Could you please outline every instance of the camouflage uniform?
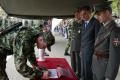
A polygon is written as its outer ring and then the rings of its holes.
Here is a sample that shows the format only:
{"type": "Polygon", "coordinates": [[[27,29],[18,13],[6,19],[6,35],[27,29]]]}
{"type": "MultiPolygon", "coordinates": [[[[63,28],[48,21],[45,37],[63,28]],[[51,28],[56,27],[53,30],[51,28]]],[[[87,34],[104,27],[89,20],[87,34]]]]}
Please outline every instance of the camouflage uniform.
{"type": "Polygon", "coordinates": [[[51,51],[51,47],[54,43],[55,45],[55,39],[51,31],[49,30],[48,32],[44,32],[43,31],[43,26],[41,25],[38,26],[40,27],[36,27],[35,30],[39,32],[43,32],[43,35],[44,33],[45,41],[48,42],[46,43],[51,45],[48,45],[47,49],[50,51],[51,51]]]}
{"type": "MultiPolygon", "coordinates": [[[[39,76],[40,79],[42,76],[43,71],[41,68],[38,72],[37,70],[38,73],[35,72],[37,71],[32,69],[34,68],[32,68],[27,65],[27,61],[28,59],[32,66],[33,65],[35,67],[37,67],[38,66],[36,60],[36,58],[34,52],[34,46],[36,42],[35,36],[39,33],[40,33],[40,32],[34,29],[26,27],[25,29],[25,27],[21,29],[20,30],[17,35],[15,40],[14,47],[14,60],[17,71],[25,77],[30,78],[32,80],[32,79],[34,80],[35,76],[39,76]]],[[[47,44],[51,46],[51,43],[49,43],[47,44]]]]}
{"type": "Polygon", "coordinates": [[[74,19],[70,22],[72,24],[69,25],[68,32],[68,39],[67,44],[65,50],[65,52],[66,54],[71,46],[71,41],[73,40],[74,36],[73,35],[75,34],[76,30],[77,29],[73,26],[79,26],[75,24],[73,24],[77,21],[74,19]]]}
{"type": "MultiPolygon", "coordinates": [[[[12,39],[9,35],[13,35],[9,33],[10,34],[4,35],[6,36],[1,36],[0,39],[0,80],[9,80],[5,70],[6,68],[6,59],[7,55],[9,55],[13,54],[12,45],[12,41],[13,37],[12,39]]],[[[7,26],[7,22],[5,25],[5,26],[7,26]]],[[[5,19],[5,21],[6,21],[6,20],[5,19]]],[[[1,25],[1,27],[2,27],[2,26],[1,25]]],[[[3,28],[4,30],[4,27],[3,28]]],[[[3,26],[4,26],[4,25],[3,25],[3,26]]]]}
{"type": "MultiPolygon", "coordinates": [[[[35,35],[39,32],[37,32],[31,28],[25,27],[23,28],[21,28],[17,35],[15,39],[14,46],[13,45],[14,49],[14,60],[15,66],[18,72],[24,76],[25,77],[27,77],[31,79],[34,79],[36,75],[35,71],[32,69],[34,68],[32,68],[27,65],[27,61],[28,59],[31,64],[32,65],[37,66],[36,58],[34,52],[35,37],[35,35]]],[[[42,70],[39,75],[42,76],[42,70]]]]}
{"type": "Polygon", "coordinates": [[[48,47],[46,48],[50,51],[51,51],[51,47],[54,43],[55,45],[55,39],[51,31],[47,31],[49,32],[43,32],[45,39],[46,43],[51,45],[46,46],[48,47]]]}
{"type": "Polygon", "coordinates": [[[71,45],[72,35],[72,31],[73,27],[72,26],[73,20],[69,26],[68,31],[68,39],[65,49],[65,53],[63,54],[68,54],[68,51],[71,45]]]}

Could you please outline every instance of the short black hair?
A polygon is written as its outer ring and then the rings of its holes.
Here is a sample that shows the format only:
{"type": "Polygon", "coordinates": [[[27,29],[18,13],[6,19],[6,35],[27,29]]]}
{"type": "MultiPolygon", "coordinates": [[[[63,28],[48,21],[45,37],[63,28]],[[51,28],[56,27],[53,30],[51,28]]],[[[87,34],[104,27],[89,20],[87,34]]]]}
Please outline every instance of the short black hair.
{"type": "Polygon", "coordinates": [[[35,40],[39,37],[43,37],[44,38],[42,31],[41,33],[39,33],[34,36],[35,40]]]}
{"type": "Polygon", "coordinates": [[[81,7],[80,10],[91,11],[92,11],[92,7],[88,5],[85,5],[81,7]]]}

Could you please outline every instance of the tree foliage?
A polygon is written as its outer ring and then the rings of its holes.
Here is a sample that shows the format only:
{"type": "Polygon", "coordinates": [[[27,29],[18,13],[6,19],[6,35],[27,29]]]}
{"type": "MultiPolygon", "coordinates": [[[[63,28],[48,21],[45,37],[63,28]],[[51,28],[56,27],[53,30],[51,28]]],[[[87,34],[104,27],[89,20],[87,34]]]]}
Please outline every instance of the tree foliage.
{"type": "Polygon", "coordinates": [[[118,15],[120,18],[120,0],[111,0],[113,1],[112,5],[113,15],[118,15]]]}

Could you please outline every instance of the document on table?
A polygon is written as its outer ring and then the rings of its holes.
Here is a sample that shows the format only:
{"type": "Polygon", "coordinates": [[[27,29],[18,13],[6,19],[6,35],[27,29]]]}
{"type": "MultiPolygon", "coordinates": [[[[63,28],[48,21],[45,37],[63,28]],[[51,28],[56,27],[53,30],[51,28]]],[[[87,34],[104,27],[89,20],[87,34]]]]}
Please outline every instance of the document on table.
{"type": "Polygon", "coordinates": [[[47,70],[51,73],[50,74],[49,78],[58,78],[57,71],[56,69],[49,69],[47,70]]]}

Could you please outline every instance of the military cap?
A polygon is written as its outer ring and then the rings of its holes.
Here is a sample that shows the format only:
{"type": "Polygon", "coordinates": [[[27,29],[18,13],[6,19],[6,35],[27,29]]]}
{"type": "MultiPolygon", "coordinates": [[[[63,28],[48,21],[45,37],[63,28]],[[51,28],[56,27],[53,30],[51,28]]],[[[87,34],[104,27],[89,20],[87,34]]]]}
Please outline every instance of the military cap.
{"type": "Polygon", "coordinates": [[[104,2],[97,4],[96,3],[94,7],[96,12],[97,13],[101,11],[107,10],[112,11],[111,5],[112,3],[112,1],[104,1],[104,2]]]}

